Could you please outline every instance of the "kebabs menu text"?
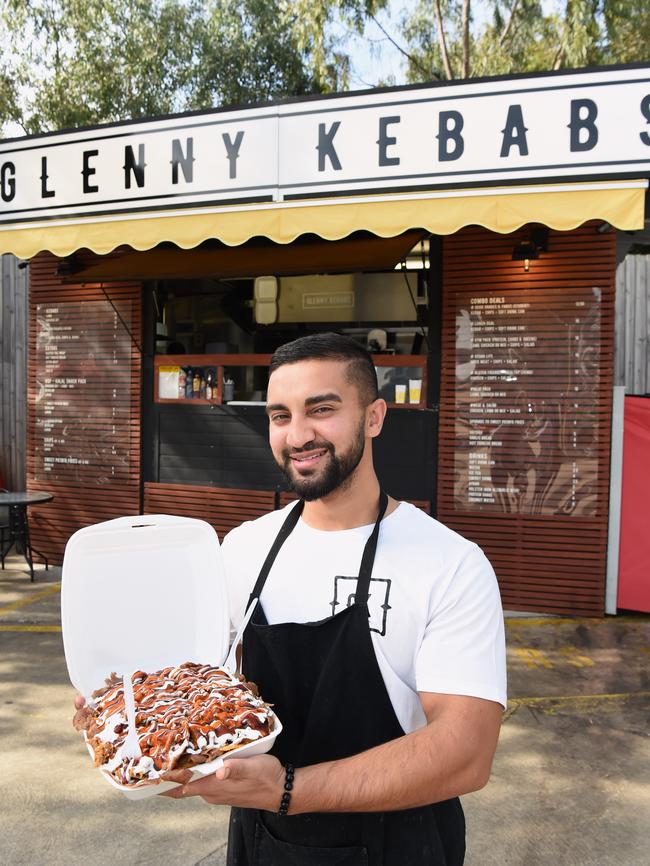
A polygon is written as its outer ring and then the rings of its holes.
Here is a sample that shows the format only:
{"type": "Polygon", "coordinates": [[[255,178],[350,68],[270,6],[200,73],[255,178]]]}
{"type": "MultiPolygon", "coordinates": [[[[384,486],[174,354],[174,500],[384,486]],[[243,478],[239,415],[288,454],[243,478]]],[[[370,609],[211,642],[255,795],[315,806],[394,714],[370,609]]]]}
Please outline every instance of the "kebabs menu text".
{"type": "Polygon", "coordinates": [[[594,515],[597,477],[598,385],[600,370],[600,290],[584,288],[565,293],[556,290],[534,293],[519,291],[472,293],[458,298],[456,338],[456,398],[455,501],[456,509],[535,514],[594,515]]]}
{"type": "Polygon", "coordinates": [[[81,481],[96,487],[128,476],[130,453],[131,339],[125,325],[130,329],[131,305],[129,301],[117,301],[114,309],[108,301],[79,301],[37,305],[36,374],[34,401],[33,448],[34,461],[32,475],[35,481],[81,481]]]}

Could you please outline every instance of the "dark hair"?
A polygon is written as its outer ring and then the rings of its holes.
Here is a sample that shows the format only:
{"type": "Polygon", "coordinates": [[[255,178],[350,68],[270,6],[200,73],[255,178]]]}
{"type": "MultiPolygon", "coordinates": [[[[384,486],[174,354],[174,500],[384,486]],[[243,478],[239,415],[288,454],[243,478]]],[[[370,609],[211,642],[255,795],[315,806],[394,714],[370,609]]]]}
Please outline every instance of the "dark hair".
{"type": "Polygon", "coordinates": [[[376,371],[372,358],[366,348],[351,338],[346,336],[330,332],[310,335],[298,338],[279,347],[274,353],[270,362],[269,375],[283,365],[308,360],[334,360],[347,362],[346,380],[357,387],[362,405],[368,405],[378,398],[378,387],[376,371]]]}

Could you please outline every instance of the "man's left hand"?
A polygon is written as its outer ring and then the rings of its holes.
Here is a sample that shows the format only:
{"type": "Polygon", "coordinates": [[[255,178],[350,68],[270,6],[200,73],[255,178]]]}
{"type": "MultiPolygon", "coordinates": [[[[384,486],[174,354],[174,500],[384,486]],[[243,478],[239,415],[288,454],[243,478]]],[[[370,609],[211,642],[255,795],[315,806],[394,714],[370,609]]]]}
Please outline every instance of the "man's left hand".
{"type": "Polygon", "coordinates": [[[224,762],[224,766],[210,775],[175,788],[160,795],[178,799],[195,796],[200,796],[208,803],[216,805],[226,805],[267,810],[275,812],[279,809],[284,788],[285,774],[283,766],[275,757],[268,755],[260,755],[248,758],[229,758],[224,762]]]}

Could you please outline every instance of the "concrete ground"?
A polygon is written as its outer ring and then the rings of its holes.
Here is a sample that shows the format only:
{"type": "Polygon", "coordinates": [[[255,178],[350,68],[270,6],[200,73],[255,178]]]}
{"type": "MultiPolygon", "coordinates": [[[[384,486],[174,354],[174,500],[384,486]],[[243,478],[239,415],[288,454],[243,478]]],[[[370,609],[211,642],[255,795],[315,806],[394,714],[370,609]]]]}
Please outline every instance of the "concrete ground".
{"type": "MultiPolygon", "coordinates": [[[[490,783],[483,791],[463,798],[468,824],[468,866],[648,866],[650,815],[650,616],[626,617],[601,620],[507,617],[510,702],[490,783]]],[[[228,810],[195,800],[175,802],[160,797],[141,802],[128,801],[108,787],[92,769],[78,734],[71,727],[73,690],[68,681],[63,653],[59,609],[60,569],[38,570],[35,584],[15,555],[0,574],[0,785],[1,808],[0,863],[10,866],[137,866],[224,866],[228,810]]]]}

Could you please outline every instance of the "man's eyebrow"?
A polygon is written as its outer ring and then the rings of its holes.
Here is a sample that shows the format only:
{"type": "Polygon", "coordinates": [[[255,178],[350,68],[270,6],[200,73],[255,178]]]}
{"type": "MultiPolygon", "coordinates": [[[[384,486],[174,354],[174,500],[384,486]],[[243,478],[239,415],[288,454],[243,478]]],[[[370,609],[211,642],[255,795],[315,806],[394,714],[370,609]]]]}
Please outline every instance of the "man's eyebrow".
{"type": "Polygon", "coordinates": [[[272,412],[277,411],[287,410],[287,408],[284,404],[278,403],[272,404],[267,404],[265,410],[268,415],[272,412]]]}
{"type": "Polygon", "coordinates": [[[342,403],[341,397],[337,394],[333,392],[306,398],[305,402],[305,406],[312,406],[319,403],[326,402],[333,402],[342,403]]]}
{"type": "MultiPolygon", "coordinates": [[[[337,394],[333,392],[312,396],[305,399],[305,406],[309,407],[318,404],[325,402],[333,402],[342,403],[341,397],[337,394]]],[[[288,407],[280,402],[266,405],[266,413],[269,414],[276,411],[288,411],[288,407]]]]}

